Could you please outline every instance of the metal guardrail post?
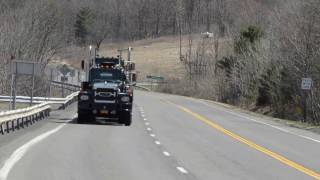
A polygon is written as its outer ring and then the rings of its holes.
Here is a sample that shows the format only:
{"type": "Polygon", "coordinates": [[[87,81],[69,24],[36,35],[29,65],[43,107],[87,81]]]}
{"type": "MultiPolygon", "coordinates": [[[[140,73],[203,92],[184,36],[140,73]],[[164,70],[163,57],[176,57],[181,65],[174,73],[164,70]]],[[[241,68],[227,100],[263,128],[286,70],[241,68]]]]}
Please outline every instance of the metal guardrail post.
{"type": "Polygon", "coordinates": [[[4,131],[3,124],[5,123],[0,123],[0,132],[3,136],[4,133],[4,131]]]}
{"type": "Polygon", "coordinates": [[[7,121],[6,124],[6,132],[9,133],[10,132],[9,129],[9,121],[7,121]]]}
{"type": "Polygon", "coordinates": [[[20,124],[21,126],[20,121],[21,118],[19,118],[15,121],[17,122],[16,127],[19,131],[20,128],[20,124]]]}
{"type": "Polygon", "coordinates": [[[15,120],[12,120],[11,123],[11,130],[14,131],[15,131],[15,120]]]}

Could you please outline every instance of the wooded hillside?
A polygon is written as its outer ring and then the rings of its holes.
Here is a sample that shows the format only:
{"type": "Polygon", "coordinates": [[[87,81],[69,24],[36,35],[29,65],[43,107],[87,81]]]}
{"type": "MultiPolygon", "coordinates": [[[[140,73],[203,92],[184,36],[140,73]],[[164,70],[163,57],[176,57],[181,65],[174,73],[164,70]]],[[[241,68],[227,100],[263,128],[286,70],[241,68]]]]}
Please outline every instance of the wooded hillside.
{"type": "MultiPolygon", "coordinates": [[[[67,49],[71,47],[87,48],[89,44],[93,44],[99,48],[103,42],[132,41],[147,38],[154,38],[166,35],[184,35],[188,40],[188,44],[176,58],[185,68],[185,77],[181,79],[168,80],[170,85],[162,87],[164,91],[208,98],[220,101],[248,107],[252,106],[269,107],[271,113],[278,117],[294,119],[303,119],[304,102],[306,98],[307,110],[307,121],[313,123],[320,123],[320,0],[314,0],[217,0],[40,0],[0,0],[0,94],[9,94],[9,62],[13,59],[36,61],[41,62],[45,65],[56,56],[63,56],[67,49]],[[309,77],[313,79],[313,88],[309,91],[302,91],[300,86],[302,77],[309,77]],[[204,32],[212,32],[212,37],[196,41],[194,36],[204,32]],[[227,49],[221,51],[222,42],[228,44],[227,49]]],[[[22,86],[20,91],[21,95],[29,93],[22,86]]]]}

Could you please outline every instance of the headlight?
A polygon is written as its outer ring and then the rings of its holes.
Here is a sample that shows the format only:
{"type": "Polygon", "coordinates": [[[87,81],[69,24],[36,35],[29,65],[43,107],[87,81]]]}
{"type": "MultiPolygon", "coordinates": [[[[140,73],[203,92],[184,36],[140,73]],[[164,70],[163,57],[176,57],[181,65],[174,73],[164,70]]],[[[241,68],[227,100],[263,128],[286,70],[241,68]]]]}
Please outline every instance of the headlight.
{"type": "Polygon", "coordinates": [[[80,98],[80,100],[85,101],[89,100],[89,96],[87,95],[81,95],[80,98]]]}
{"type": "Polygon", "coordinates": [[[127,96],[123,96],[121,99],[122,102],[129,102],[130,100],[131,99],[127,96]]]}

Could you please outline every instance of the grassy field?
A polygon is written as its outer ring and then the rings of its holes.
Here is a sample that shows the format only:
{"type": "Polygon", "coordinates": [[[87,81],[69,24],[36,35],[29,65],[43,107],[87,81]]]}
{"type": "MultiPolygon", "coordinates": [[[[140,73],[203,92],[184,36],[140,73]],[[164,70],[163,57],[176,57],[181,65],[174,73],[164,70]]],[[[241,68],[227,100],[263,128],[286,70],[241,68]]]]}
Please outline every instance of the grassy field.
{"type": "MultiPolygon", "coordinates": [[[[132,61],[136,62],[136,68],[138,75],[138,81],[145,81],[147,75],[153,75],[162,76],[168,79],[172,79],[180,78],[184,76],[185,71],[183,63],[179,60],[179,47],[180,43],[179,40],[179,36],[166,36],[157,38],[152,38],[141,40],[128,42],[116,43],[110,43],[106,42],[101,45],[99,55],[102,56],[108,57],[112,56],[115,57],[119,54],[117,50],[126,48],[133,47],[133,51],[131,57],[132,61]]],[[[65,50],[66,51],[63,57],[60,57],[54,60],[57,63],[64,63],[69,64],[77,68],[80,68],[81,60],[88,59],[89,52],[88,48],[73,47],[65,50]]],[[[186,36],[182,36],[182,54],[184,55],[188,46],[188,36],[184,35],[186,36]]],[[[226,53],[226,49],[231,49],[226,47],[226,40],[219,40],[224,43],[219,50],[221,55],[226,53]]],[[[193,35],[193,43],[194,47],[200,40],[200,35],[193,35]]],[[[127,55],[125,52],[123,55],[124,59],[127,59],[127,55]]]]}
{"type": "MultiPolygon", "coordinates": [[[[118,56],[117,49],[122,48],[126,48],[130,46],[134,48],[132,54],[132,60],[136,63],[136,67],[138,74],[139,81],[143,81],[147,75],[152,75],[163,76],[166,78],[178,78],[183,76],[184,70],[183,64],[179,60],[179,37],[162,37],[155,39],[147,39],[138,41],[122,43],[109,43],[103,44],[100,51],[100,55],[105,56],[118,56]]],[[[183,41],[183,46],[186,46],[187,41],[183,41]]],[[[124,54],[124,58],[127,59],[127,54],[124,54]]]]}

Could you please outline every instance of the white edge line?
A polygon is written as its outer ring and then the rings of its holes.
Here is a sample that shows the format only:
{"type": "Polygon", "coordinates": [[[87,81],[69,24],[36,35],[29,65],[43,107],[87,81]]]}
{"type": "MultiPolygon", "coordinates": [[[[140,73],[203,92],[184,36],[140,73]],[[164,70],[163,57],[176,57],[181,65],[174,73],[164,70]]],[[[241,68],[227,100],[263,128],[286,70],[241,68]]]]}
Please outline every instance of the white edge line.
{"type": "Polygon", "coordinates": [[[151,128],[147,128],[148,131],[152,131],[152,129],[151,128]]]}
{"type": "Polygon", "coordinates": [[[16,163],[25,155],[27,151],[35,145],[51,135],[57,132],[65,126],[67,124],[62,124],[56,128],[40,135],[34,138],[20,147],[16,150],[13,153],[5,162],[3,166],[0,170],[0,180],[6,180],[9,173],[16,163]]]}
{"type": "MultiPolygon", "coordinates": [[[[220,110],[224,111],[230,114],[232,114],[236,116],[244,118],[248,120],[253,121],[257,123],[258,123],[274,128],[284,132],[290,134],[303,138],[309,140],[319,143],[320,143],[320,140],[317,140],[310,137],[298,134],[295,133],[286,129],[276,126],[257,120],[251,118],[235,113],[228,110],[222,109],[220,107],[220,110]]],[[[211,107],[214,107],[210,105],[205,102],[201,101],[199,101],[211,107]]],[[[216,108],[215,106],[214,108],[216,108]]]]}
{"type": "Polygon", "coordinates": [[[159,141],[155,141],[155,144],[160,145],[161,143],[159,141]]]}
{"type": "Polygon", "coordinates": [[[298,135],[297,133],[297,136],[307,139],[313,141],[320,143],[320,141],[307,136],[302,135],[298,135]]]}
{"type": "Polygon", "coordinates": [[[155,134],[150,134],[151,137],[155,137],[155,134]]]}
{"type": "Polygon", "coordinates": [[[181,173],[186,174],[189,172],[182,167],[176,167],[181,173]]]}

